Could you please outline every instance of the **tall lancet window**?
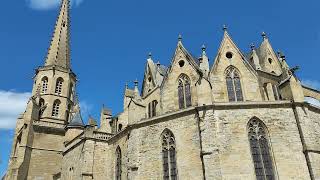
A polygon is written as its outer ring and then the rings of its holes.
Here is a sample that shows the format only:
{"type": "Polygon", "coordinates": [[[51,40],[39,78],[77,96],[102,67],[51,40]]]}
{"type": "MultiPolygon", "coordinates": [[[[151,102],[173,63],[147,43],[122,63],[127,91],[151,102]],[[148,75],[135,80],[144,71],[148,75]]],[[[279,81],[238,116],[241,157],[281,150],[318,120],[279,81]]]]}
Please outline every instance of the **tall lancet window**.
{"type": "Polygon", "coordinates": [[[47,77],[43,77],[41,82],[42,86],[41,89],[41,93],[45,94],[47,92],[48,88],[48,78],[47,77]]]}
{"type": "Polygon", "coordinates": [[[191,105],[191,93],[190,80],[188,76],[184,74],[182,74],[178,80],[179,86],[178,84],[178,89],[179,107],[181,109],[192,106],[191,105]]]}
{"type": "Polygon", "coordinates": [[[226,72],[226,81],[228,96],[230,102],[237,101],[243,101],[243,95],[241,85],[240,76],[238,71],[233,67],[229,67],[226,72]]]}
{"type": "Polygon", "coordinates": [[[53,117],[58,117],[59,113],[60,106],[61,102],[59,100],[55,100],[53,105],[52,114],[53,117]]]}
{"type": "Polygon", "coordinates": [[[121,180],[121,162],[122,164],[121,160],[122,156],[121,155],[121,150],[119,146],[118,146],[116,150],[116,161],[115,174],[116,180],[121,180]]]}
{"type": "Polygon", "coordinates": [[[176,159],[176,152],[175,139],[172,132],[170,130],[166,129],[162,134],[162,148],[163,168],[163,179],[166,180],[177,180],[177,176],[176,159]]]}
{"type": "Polygon", "coordinates": [[[248,126],[248,136],[250,143],[251,152],[252,156],[257,180],[274,180],[275,178],[273,163],[271,155],[271,151],[268,137],[266,127],[263,122],[256,118],[254,118],[249,121],[248,126]]]}
{"type": "Polygon", "coordinates": [[[56,82],[56,86],[55,91],[56,94],[61,95],[62,90],[63,80],[62,78],[58,78],[56,82]]]}

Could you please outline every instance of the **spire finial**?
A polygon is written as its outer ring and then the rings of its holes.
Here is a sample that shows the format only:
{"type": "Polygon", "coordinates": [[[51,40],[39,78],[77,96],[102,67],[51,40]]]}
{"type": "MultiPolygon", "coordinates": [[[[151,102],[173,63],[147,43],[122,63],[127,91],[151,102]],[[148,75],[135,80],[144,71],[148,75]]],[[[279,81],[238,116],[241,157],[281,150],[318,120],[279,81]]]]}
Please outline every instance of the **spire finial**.
{"type": "Polygon", "coordinates": [[[224,32],[227,31],[228,27],[227,29],[227,25],[224,24],[223,26],[223,30],[224,32]]]}
{"type": "Polygon", "coordinates": [[[206,47],[204,43],[201,48],[203,52],[204,51],[206,50],[206,47]]]}
{"type": "Polygon", "coordinates": [[[261,34],[261,35],[263,38],[264,39],[268,38],[267,37],[266,33],[263,31],[261,34]]]}
{"type": "Polygon", "coordinates": [[[125,89],[128,89],[128,83],[126,81],[125,85],[125,89]]]}
{"type": "Polygon", "coordinates": [[[148,54],[148,58],[151,59],[152,59],[152,53],[150,51],[148,54]]]}
{"type": "Polygon", "coordinates": [[[139,86],[138,85],[138,80],[136,78],[134,82],[135,87],[139,86]]]}
{"type": "Polygon", "coordinates": [[[160,68],[160,62],[158,60],[156,64],[158,68],[159,66],[160,68]]]}
{"type": "Polygon", "coordinates": [[[256,44],[252,43],[250,45],[251,50],[254,50],[255,49],[255,45],[256,44]]]}
{"type": "Polygon", "coordinates": [[[180,33],[178,36],[178,41],[181,42],[182,40],[182,35],[180,33]]]}

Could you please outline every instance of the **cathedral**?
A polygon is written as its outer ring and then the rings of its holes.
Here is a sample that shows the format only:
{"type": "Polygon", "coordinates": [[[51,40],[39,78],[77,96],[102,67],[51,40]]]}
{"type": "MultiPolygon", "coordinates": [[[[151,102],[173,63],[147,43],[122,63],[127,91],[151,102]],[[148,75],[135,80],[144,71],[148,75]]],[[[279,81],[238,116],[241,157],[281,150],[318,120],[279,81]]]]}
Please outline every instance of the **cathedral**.
{"type": "Polygon", "coordinates": [[[213,63],[209,63],[205,45],[200,50],[200,57],[193,57],[184,46],[180,35],[170,64],[166,66],[154,61],[151,54],[147,57],[144,69],[144,77],[141,86],[135,80],[133,89],[126,87],[123,93],[123,112],[113,116],[111,109],[102,106],[99,124],[92,118],[84,125],[76,91],[77,77],[70,66],[70,37],[69,0],[62,0],[60,10],[44,65],[36,69],[33,81],[33,90],[25,111],[18,117],[7,172],[3,179],[10,180],[161,180],[291,180],[320,180],[320,107],[307,102],[306,98],[320,100],[320,91],[302,85],[295,73],[299,67],[289,67],[285,55],[280,52],[275,53],[266,34],[262,32],[262,40],[260,45],[256,47],[252,43],[250,52],[243,53],[231,38],[226,27],[223,28],[223,35],[221,43],[213,63]]]}

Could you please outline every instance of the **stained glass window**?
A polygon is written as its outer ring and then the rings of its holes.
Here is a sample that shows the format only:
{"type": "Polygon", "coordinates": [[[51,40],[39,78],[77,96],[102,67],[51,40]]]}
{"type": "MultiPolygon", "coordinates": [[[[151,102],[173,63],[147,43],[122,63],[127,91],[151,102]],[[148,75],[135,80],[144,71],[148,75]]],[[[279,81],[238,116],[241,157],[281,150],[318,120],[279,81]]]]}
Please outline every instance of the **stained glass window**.
{"type": "Polygon", "coordinates": [[[192,105],[191,96],[191,92],[190,79],[184,74],[182,74],[179,79],[178,82],[179,83],[178,88],[179,107],[179,109],[184,109],[182,108],[190,107],[192,105]]]}
{"type": "Polygon", "coordinates": [[[241,82],[239,74],[237,70],[233,67],[229,67],[227,70],[226,77],[226,82],[227,88],[228,98],[230,102],[237,101],[243,101],[243,95],[241,86],[241,82]]]}
{"type": "Polygon", "coordinates": [[[271,151],[265,126],[262,121],[259,120],[255,118],[251,120],[250,119],[248,132],[248,136],[250,143],[251,152],[252,156],[257,180],[274,180],[275,178],[272,159],[270,152],[271,151]]]}
{"type": "Polygon", "coordinates": [[[163,179],[166,180],[177,180],[177,175],[176,158],[176,154],[175,139],[172,132],[170,130],[166,129],[162,134],[162,148],[163,168],[163,179]]]}

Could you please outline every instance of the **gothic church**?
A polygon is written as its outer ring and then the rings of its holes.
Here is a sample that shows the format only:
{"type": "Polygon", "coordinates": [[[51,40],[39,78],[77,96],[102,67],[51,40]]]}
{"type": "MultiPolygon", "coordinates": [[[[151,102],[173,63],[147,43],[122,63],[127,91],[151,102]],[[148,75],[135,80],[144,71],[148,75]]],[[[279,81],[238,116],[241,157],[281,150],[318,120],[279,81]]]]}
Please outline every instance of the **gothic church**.
{"type": "Polygon", "coordinates": [[[259,47],[251,46],[251,51],[247,53],[241,52],[228,33],[227,28],[224,28],[222,41],[211,68],[206,53],[206,47],[202,46],[200,58],[193,57],[184,46],[180,36],[170,64],[166,66],[153,61],[151,54],[146,61],[144,79],[140,89],[136,80],[134,89],[125,88],[123,100],[123,112],[113,116],[111,111],[103,106],[99,126],[94,119],[90,119],[87,125],[83,123],[75,90],[78,76],[71,70],[69,41],[70,37],[69,0],[62,0],[61,8],[44,65],[38,68],[34,77],[32,96],[29,100],[25,112],[18,118],[7,172],[4,179],[9,180],[81,180],[127,180],[179,180],[255,180],[277,180],[282,179],[310,180],[320,179],[320,108],[305,101],[305,97],[320,99],[320,91],[302,85],[295,74],[296,68],[290,68],[283,53],[275,53],[266,34],[262,34],[262,41],[259,47]]]}

